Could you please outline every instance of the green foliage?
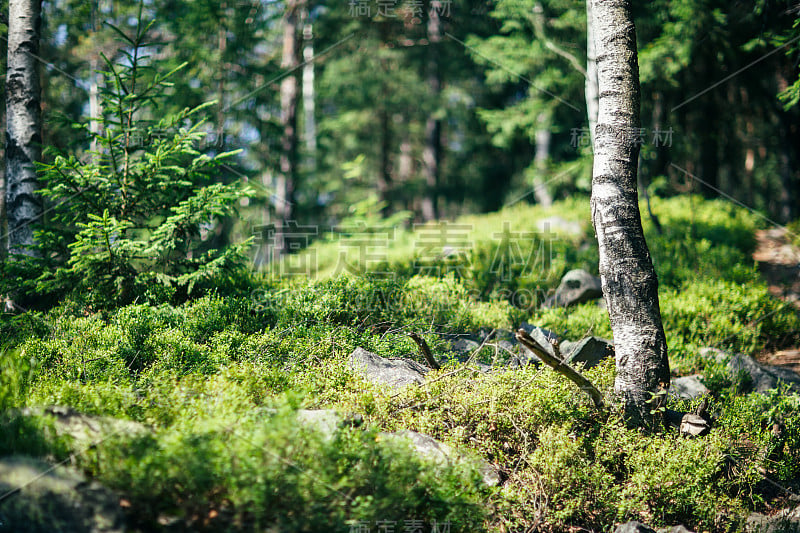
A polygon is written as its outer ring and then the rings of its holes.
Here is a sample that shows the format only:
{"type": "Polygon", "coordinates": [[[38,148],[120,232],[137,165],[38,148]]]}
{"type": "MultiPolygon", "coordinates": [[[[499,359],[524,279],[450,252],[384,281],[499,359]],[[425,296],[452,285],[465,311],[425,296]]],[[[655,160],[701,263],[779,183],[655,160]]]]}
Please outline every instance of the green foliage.
{"type": "Polygon", "coordinates": [[[728,280],[737,283],[758,283],[760,278],[751,256],[755,246],[754,232],[761,227],[762,222],[755,214],[720,200],[705,201],[695,195],[668,199],[652,198],[652,209],[658,217],[663,228],[663,234],[657,233],[646,215],[643,220],[648,244],[659,279],[659,286],[679,288],[683,285],[689,285],[700,279],[728,280]]]}
{"type": "Polygon", "coordinates": [[[179,68],[162,75],[145,54],[147,28],[140,24],[133,37],[116,30],[128,47],[120,64],[107,61],[106,89],[102,94],[103,117],[92,117],[100,126],[100,133],[91,133],[90,123],[75,123],[96,146],[96,150],[82,155],[49,150],[50,162],[40,165],[41,193],[50,202],[48,222],[37,231],[41,259],[10,266],[1,290],[24,296],[32,291],[41,295],[72,296],[92,308],[108,308],[136,301],[155,303],[184,299],[212,286],[227,287],[246,277],[243,268],[249,241],[221,246],[212,239],[215,225],[232,213],[235,201],[253,192],[244,186],[220,183],[219,167],[234,153],[205,154],[200,145],[205,135],[201,121],[193,122],[206,105],[160,116],[159,105],[170,96],[171,79],[179,68]]]}
{"type": "Polygon", "coordinates": [[[684,290],[667,290],[661,300],[662,315],[671,352],[671,358],[681,365],[697,368],[698,364],[697,348],[704,346],[712,346],[727,350],[753,355],[764,349],[790,345],[800,340],[800,318],[790,305],[773,298],[764,284],[742,285],[727,281],[703,281],[687,284],[684,290]]]}
{"type": "Polygon", "coordinates": [[[535,323],[552,331],[564,338],[571,339],[577,339],[587,335],[593,335],[611,339],[612,335],[607,311],[594,303],[587,303],[573,308],[556,308],[538,311],[532,316],[535,323]]]}
{"type": "Polygon", "coordinates": [[[18,350],[12,350],[4,348],[0,348],[0,394],[0,412],[23,405],[28,394],[32,379],[34,375],[37,362],[34,358],[27,358],[21,357],[18,350]]]}
{"type": "Polygon", "coordinates": [[[793,221],[786,225],[789,240],[792,244],[796,246],[800,246],[800,219],[796,219],[798,220],[793,221]]]}
{"type": "Polygon", "coordinates": [[[498,30],[487,36],[472,35],[468,40],[468,48],[474,60],[485,68],[487,83],[505,98],[486,102],[477,112],[490,134],[492,144],[506,150],[524,152],[528,157],[519,158],[515,169],[518,175],[508,196],[512,198],[529,193],[532,186],[543,184],[556,193],[587,192],[590,188],[587,167],[591,160],[589,152],[579,150],[576,132],[583,132],[582,139],[589,140],[584,102],[586,31],[585,5],[559,0],[537,1],[531,0],[501,0],[492,4],[489,14],[498,26],[498,30]],[[553,136],[544,171],[541,162],[534,162],[532,149],[519,150],[520,146],[532,147],[537,143],[536,134],[543,130],[553,136]]]}
{"type": "Polygon", "coordinates": [[[470,309],[472,301],[464,285],[451,275],[441,279],[419,276],[412,277],[405,286],[402,299],[399,303],[402,314],[408,317],[402,322],[407,323],[421,322],[435,329],[446,328],[453,331],[471,331],[480,325],[470,321],[470,309]]]}
{"type": "Polygon", "coordinates": [[[49,329],[43,313],[33,311],[17,315],[0,313],[0,349],[6,346],[12,346],[17,344],[29,337],[38,336],[44,336],[48,333],[49,329]]]}
{"type": "MultiPolygon", "coordinates": [[[[653,201],[666,232],[656,237],[645,219],[656,265],[672,281],[661,285],[660,298],[673,371],[701,371],[714,394],[709,410],[717,420],[710,435],[696,439],[679,438],[674,430],[659,429],[649,434],[627,429],[616,414],[600,415],[583,392],[552,370],[535,366],[484,373],[454,361],[446,334],[494,327],[511,329],[525,319],[572,340],[588,334],[611,337],[606,310],[592,302],[567,309],[521,309],[500,292],[510,287],[489,254],[469,264],[492,291],[479,291],[476,279],[433,250],[426,265],[449,268],[415,272],[420,232],[398,235],[401,247],[372,273],[312,279],[265,279],[254,292],[237,297],[210,295],[179,305],[130,305],[103,313],[87,314],[82,306],[68,302],[50,312],[3,318],[3,331],[15,332],[12,347],[0,357],[4,381],[0,402],[11,430],[3,434],[0,451],[11,454],[30,447],[35,453],[60,457],[72,451],[82,469],[123,493],[147,527],[154,527],[159,516],[174,516],[190,528],[213,527],[223,518],[232,530],[277,527],[294,531],[346,531],[358,521],[420,519],[426,522],[451,520],[451,531],[523,531],[537,525],[557,532],[580,528],[606,531],[623,520],[638,519],[656,527],[682,523],[694,530],[737,530],[750,510],[763,510],[772,496],[764,474],[793,490],[800,481],[800,403],[788,391],[740,396],[736,381],[719,362],[702,360],[697,350],[705,344],[748,353],[799,342],[800,316],[770,295],[752,267],[738,263],[750,253],[756,221],[742,211],[694,198],[653,201]],[[70,406],[82,412],[136,420],[150,427],[145,435],[113,437],[90,451],[54,439],[46,418],[18,417],[15,408],[53,404],[70,406]],[[393,392],[369,383],[348,368],[347,357],[359,346],[385,357],[421,358],[407,331],[421,332],[445,368],[430,373],[425,385],[393,392]],[[482,488],[470,460],[450,468],[421,461],[376,432],[409,429],[429,434],[468,456],[493,462],[509,477],[499,489],[482,488]],[[302,427],[293,418],[301,406],[363,415],[363,429],[343,429],[330,439],[302,427]],[[703,268],[709,250],[725,245],[731,256],[719,255],[703,268]],[[199,520],[217,514],[204,527],[199,520]]],[[[514,267],[520,256],[505,236],[533,227],[550,211],[517,206],[501,214],[467,219],[478,242],[505,252],[505,265],[514,267]]],[[[597,252],[582,242],[585,237],[559,235],[553,241],[556,251],[536,289],[551,288],[578,256],[587,261],[597,252]]],[[[615,362],[608,360],[584,373],[608,397],[613,392],[615,362]]],[[[556,204],[555,212],[586,223],[586,206],[577,201],[556,204]]],[[[697,402],[669,400],[668,408],[691,412],[697,402]]],[[[504,359],[486,347],[479,357],[504,359]]]]}
{"type": "MultiPolygon", "coordinates": [[[[188,524],[215,509],[234,521],[226,526],[245,530],[275,527],[293,531],[350,531],[350,523],[411,520],[450,522],[451,531],[473,531],[481,524],[484,512],[478,496],[476,473],[442,468],[413,457],[409,450],[389,442],[377,442],[375,431],[341,430],[331,441],[296,423],[294,410],[279,402],[274,404],[275,414],[257,413],[237,417],[235,428],[230,426],[230,404],[214,413],[200,414],[151,435],[126,443],[113,443],[100,447],[94,473],[126,492],[135,507],[146,510],[151,521],[160,513],[184,517],[188,524]]],[[[218,391],[231,399],[235,393],[218,391]]]]}
{"type": "MultiPolygon", "coordinates": [[[[800,103],[800,76],[790,86],[781,91],[778,96],[783,105],[786,110],[796,106],[800,103]]],[[[792,30],[787,31],[784,35],[778,35],[775,42],[782,47],[789,45],[793,38],[795,44],[787,50],[788,54],[797,56],[800,46],[797,45],[795,36],[800,28],[800,16],[797,16],[792,26],[792,30]]]]}
{"type": "Polygon", "coordinates": [[[0,456],[18,454],[24,454],[36,457],[47,457],[60,459],[68,455],[69,445],[65,439],[57,437],[51,422],[47,417],[35,415],[31,416],[21,416],[19,412],[11,411],[2,411],[0,415],[0,423],[4,429],[0,436],[0,456]]]}

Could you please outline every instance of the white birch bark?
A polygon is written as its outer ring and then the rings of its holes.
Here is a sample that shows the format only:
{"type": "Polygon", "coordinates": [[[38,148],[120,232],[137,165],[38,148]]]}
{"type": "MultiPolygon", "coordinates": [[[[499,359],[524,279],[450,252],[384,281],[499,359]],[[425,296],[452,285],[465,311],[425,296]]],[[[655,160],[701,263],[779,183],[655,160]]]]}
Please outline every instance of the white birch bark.
{"type": "Polygon", "coordinates": [[[653,418],[650,412],[655,406],[649,402],[654,394],[669,387],[669,370],[666,341],[660,315],[657,279],[642,229],[637,196],[638,129],[640,125],[640,93],[635,29],[631,12],[631,0],[592,0],[592,6],[599,93],[598,119],[595,130],[592,193],[592,217],[598,241],[600,260],[599,268],[614,338],[617,375],[615,383],[615,392],[629,422],[634,425],[648,425],[653,418]]]}
{"type": "Polygon", "coordinates": [[[8,49],[6,88],[7,129],[6,134],[6,213],[8,225],[8,248],[10,253],[35,254],[29,247],[34,244],[33,225],[42,215],[42,200],[36,195],[38,184],[35,166],[41,155],[41,130],[40,83],[36,66],[36,57],[39,51],[41,0],[9,0],[8,49]]]}
{"type": "Polygon", "coordinates": [[[599,98],[594,31],[593,27],[592,0],[586,0],[587,20],[587,59],[585,89],[585,97],[587,108],[587,115],[589,127],[590,139],[594,147],[594,132],[597,121],[599,98]]]}

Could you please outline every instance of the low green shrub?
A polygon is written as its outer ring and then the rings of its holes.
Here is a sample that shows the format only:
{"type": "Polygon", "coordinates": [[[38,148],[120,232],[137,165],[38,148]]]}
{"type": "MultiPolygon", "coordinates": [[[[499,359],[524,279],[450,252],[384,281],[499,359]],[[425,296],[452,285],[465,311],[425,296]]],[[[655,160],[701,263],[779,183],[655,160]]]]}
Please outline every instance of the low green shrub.
{"type": "MultiPolygon", "coordinates": [[[[0,453],[16,453],[27,446],[37,454],[63,457],[77,451],[79,465],[99,480],[122,491],[146,529],[157,527],[158,517],[174,517],[186,529],[349,531],[361,521],[376,531],[378,520],[450,521],[450,531],[610,530],[616,523],[637,519],[657,527],[682,523],[696,531],[737,530],[750,510],[764,510],[774,494],[764,475],[795,491],[800,488],[800,402],[787,392],[741,396],[735,379],[720,362],[703,360],[697,352],[704,345],[750,354],[800,341],[798,312],[770,296],[749,258],[758,221],[751,214],[697,198],[653,199],[665,233],[657,236],[646,216],[643,221],[661,280],[660,299],[673,373],[701,371],[713,392],[710,411],[717,419],[710,436],[681,439],[673,429],[647,433],[626,429],[615,412],[606,417],[594,410],[584,393],[549,368],[496,369],[488,374],[450,360],[430,374],[424,386],[393,391],[369,383],[348,368],[347,357],[358,346],[385,357],[423,358],[407,333],[420,332],[440,361],[451,355],[450,341],[442,333],[471,333],[483,328],[513,329],[525,320],[574,340],[588,334],[611,338],[607,312],[595,302],[564,309],[537,309],[539,298],[552,289],[567,269],[596,265],[596,248],[589,240],[588,199],[558,203],[551,211],[520,205],[494,215],[461,219],[470,226],[476,249],[467,254],[419,254],[425,228],[398,234],[399,249],[390,251],[375,272],[311,279],[263,279],[253,293],[207,296],[176,306],[131,305],[92,314],[82,304],[68,301],[48,312],[1,318],[0,330],[13,348],[0,353],[0,408],[4,429],[0,453]],[[73,450],[53,439],[45,418],[20,419],[14,410],[27,405],[67,404],[80,411],[137,420],[151,429],[138,437],[113,437],[91,451],[73,450]],[[425,432],[469,456],[478,456],[500,468],[508,479],[500,489],[482,489],[472,467],[435,468],[376,434],[401,429],[425,432]],[[554,251],[541,271],[522,268],[521,250],[510,236],[531,230],[543,216],[577,219],[587,231],[578,236],[557,235],[554,251]],[[295,424],[294,411],[300,407],[363,414],[366,429],[340,431],[332,442],[295,424]]],[[[612,359],[584,372],[610,398],[615,374],[612,359]]],[[[670,408],[692,411],[698,402],[671,400],[670,408]]],[[[479,357],[494,358],[494,349],[484,349],[479,357]]]]}
{"type": "Polygon", "coordinates": [[[565,339],[580,339],[588,335],[593,335],[605,338],[611,339],[612,335],[607,310],[593,302],[567,308],[560,307],[540,310],[533,314],[532,320],[535,324],[548,329],[565,339]]]}
{"type": "Polygon", "coordinates": [[[38,362],[34,357],[25,357],[20,351],[0,347],[0,412],[22,406],[29,393],[30,387],[33,380],[38,362]]]}
{"type": "Polygon", "coordinates": [[[725,280],[707,280],[699,279],[681,289],[672,289],[664,291],[660,299],[663,319],[671,355],[679,364],[685,364],[687,370],[701,366],[697,350],[703,346],[713,346],[721,349],[749,354],[754,354],[764,349],[790,345],[800,341],[800,316],[790,305],[772,297],[763,282],[744,285],[725,280]]]}
{"type": "Polygon", "coordinates": [[[221,392],[228,402],[202,398],[195,403],[211,401],[169,427],[135,439],[103,443],[94,457],[85,457],[83,465],[108,484],[122,491],[135,508],[146,510],[143,526],[155,528],[158,515],[178,516],[190,529],[217,528],[259,530],[274,528],[290,531],[349,531],[352,524],[364,523],[374,527],[377,522],[404,524],[404,520],[420,520],[427,528],[435,521],[449,524],[451,531],[471,532],[481,528],[487,509],[481,501],[479,474],[465,467],[455,469],[439,467],[413,456],[409,449],[391,441],[382,441],[373,430],[340,430],[331,441],[312,430],[297,425],[290,403],[272,402],[272,411],[244,413],[231,407],[245,400],[230,398],[236,394],[229,387],[221,392]]]}
{"type": "MultiPolygon", "coordinates": [[[[751,509],[762,507],[773,490],[763,480],[765,475],[789,484],[799,484],[797,443],[800,420],[798,397],[784,394],[732,396],[711,403],[710,410],[717,419],[711,435],[693,440],[680,437],[674,429],[649,433],[628,429],[614,412],[608,420],[598,415],[585,395],[571,383],[549,369],[530,367],[516,371],[485,373],[464,369],[454,374],[451,367],[429,377],[429,385],[390,396],[374,388],[345,390],[339,395],[346,409],[367,414],[370,421],[386,429],[409,428],[436,436],[455,447],[468,448],[506,470],[510,477],[501,491],[492,497],[496,512],[492,530],[524,530],[537,523],[557,532],[581,528],[608,531],[618,523],[635,519],[657,527],[682,523],[694,530],[737,530],[751,509]],[[771,433],[772,421],[779,419],[784,429],[779,443],[771,433]]],[[[585,373],[610,398],[614,376],[612,360],[585,373]]],[[[672,408],[692,411],[698,402],[672,401],[672,408]]]]}

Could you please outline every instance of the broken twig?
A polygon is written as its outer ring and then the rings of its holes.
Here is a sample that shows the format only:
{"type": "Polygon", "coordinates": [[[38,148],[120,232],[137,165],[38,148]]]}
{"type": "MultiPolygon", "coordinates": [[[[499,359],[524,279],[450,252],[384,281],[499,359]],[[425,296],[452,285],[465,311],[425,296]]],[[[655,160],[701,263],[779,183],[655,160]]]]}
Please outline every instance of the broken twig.
{"type": "MultiPolygon", "coordinates": [[[[536,340],[523,329],[519,329],[515,335],[517,340],[526,348],[535,354],[539,359],[559,373],[566,377],[577,385],[582,390],[590,396],[596,408],[601,410],[605,407],[603,397],[599,390],[585,377],[562,360],[558,345],[550,342],[542,335],[540,340],[536,340]],[[543,342],[547,342],[547,346],[542,345],[543,342]]],[[[535,329],[534,333],[539,333],[535,329]]]]}
{"type": "Polygon", "coordinates": [[[437,370],[441,368],[439,364],[434,357],[426,341],[420,335],[415,332],[409,332],[408,335],[418,346],[422,355],[428,364],[432,369],[437,370]]]}

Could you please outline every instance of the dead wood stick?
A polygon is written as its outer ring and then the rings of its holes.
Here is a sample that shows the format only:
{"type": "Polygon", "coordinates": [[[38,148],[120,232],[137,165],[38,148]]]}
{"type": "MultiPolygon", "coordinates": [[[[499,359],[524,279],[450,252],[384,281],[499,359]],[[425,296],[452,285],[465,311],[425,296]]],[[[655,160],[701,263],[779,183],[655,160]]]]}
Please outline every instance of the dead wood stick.
{"type": "Polygon", "coordinates": [[[546,364],[573,382],[582,390],[589,395],[597,409],[604,409],[604,404],[603,397],[599,390],[586,378],[580,373],[571,367],[561,359],[558,347],[548,342],[550,350],[543,346],[532,337],[523,329],[519,329],[514,337],[525,347],[531,351],[541,360],[546,364]]]}
{"type": "Polygon", "coordinates": [[[415,332],[411,332],[407,334],[419,347],[421,353],[429,365],[432,369],[437,370],[441,368],[439,364],[434,357],[426,341],[420,335],[415,332]]]}

